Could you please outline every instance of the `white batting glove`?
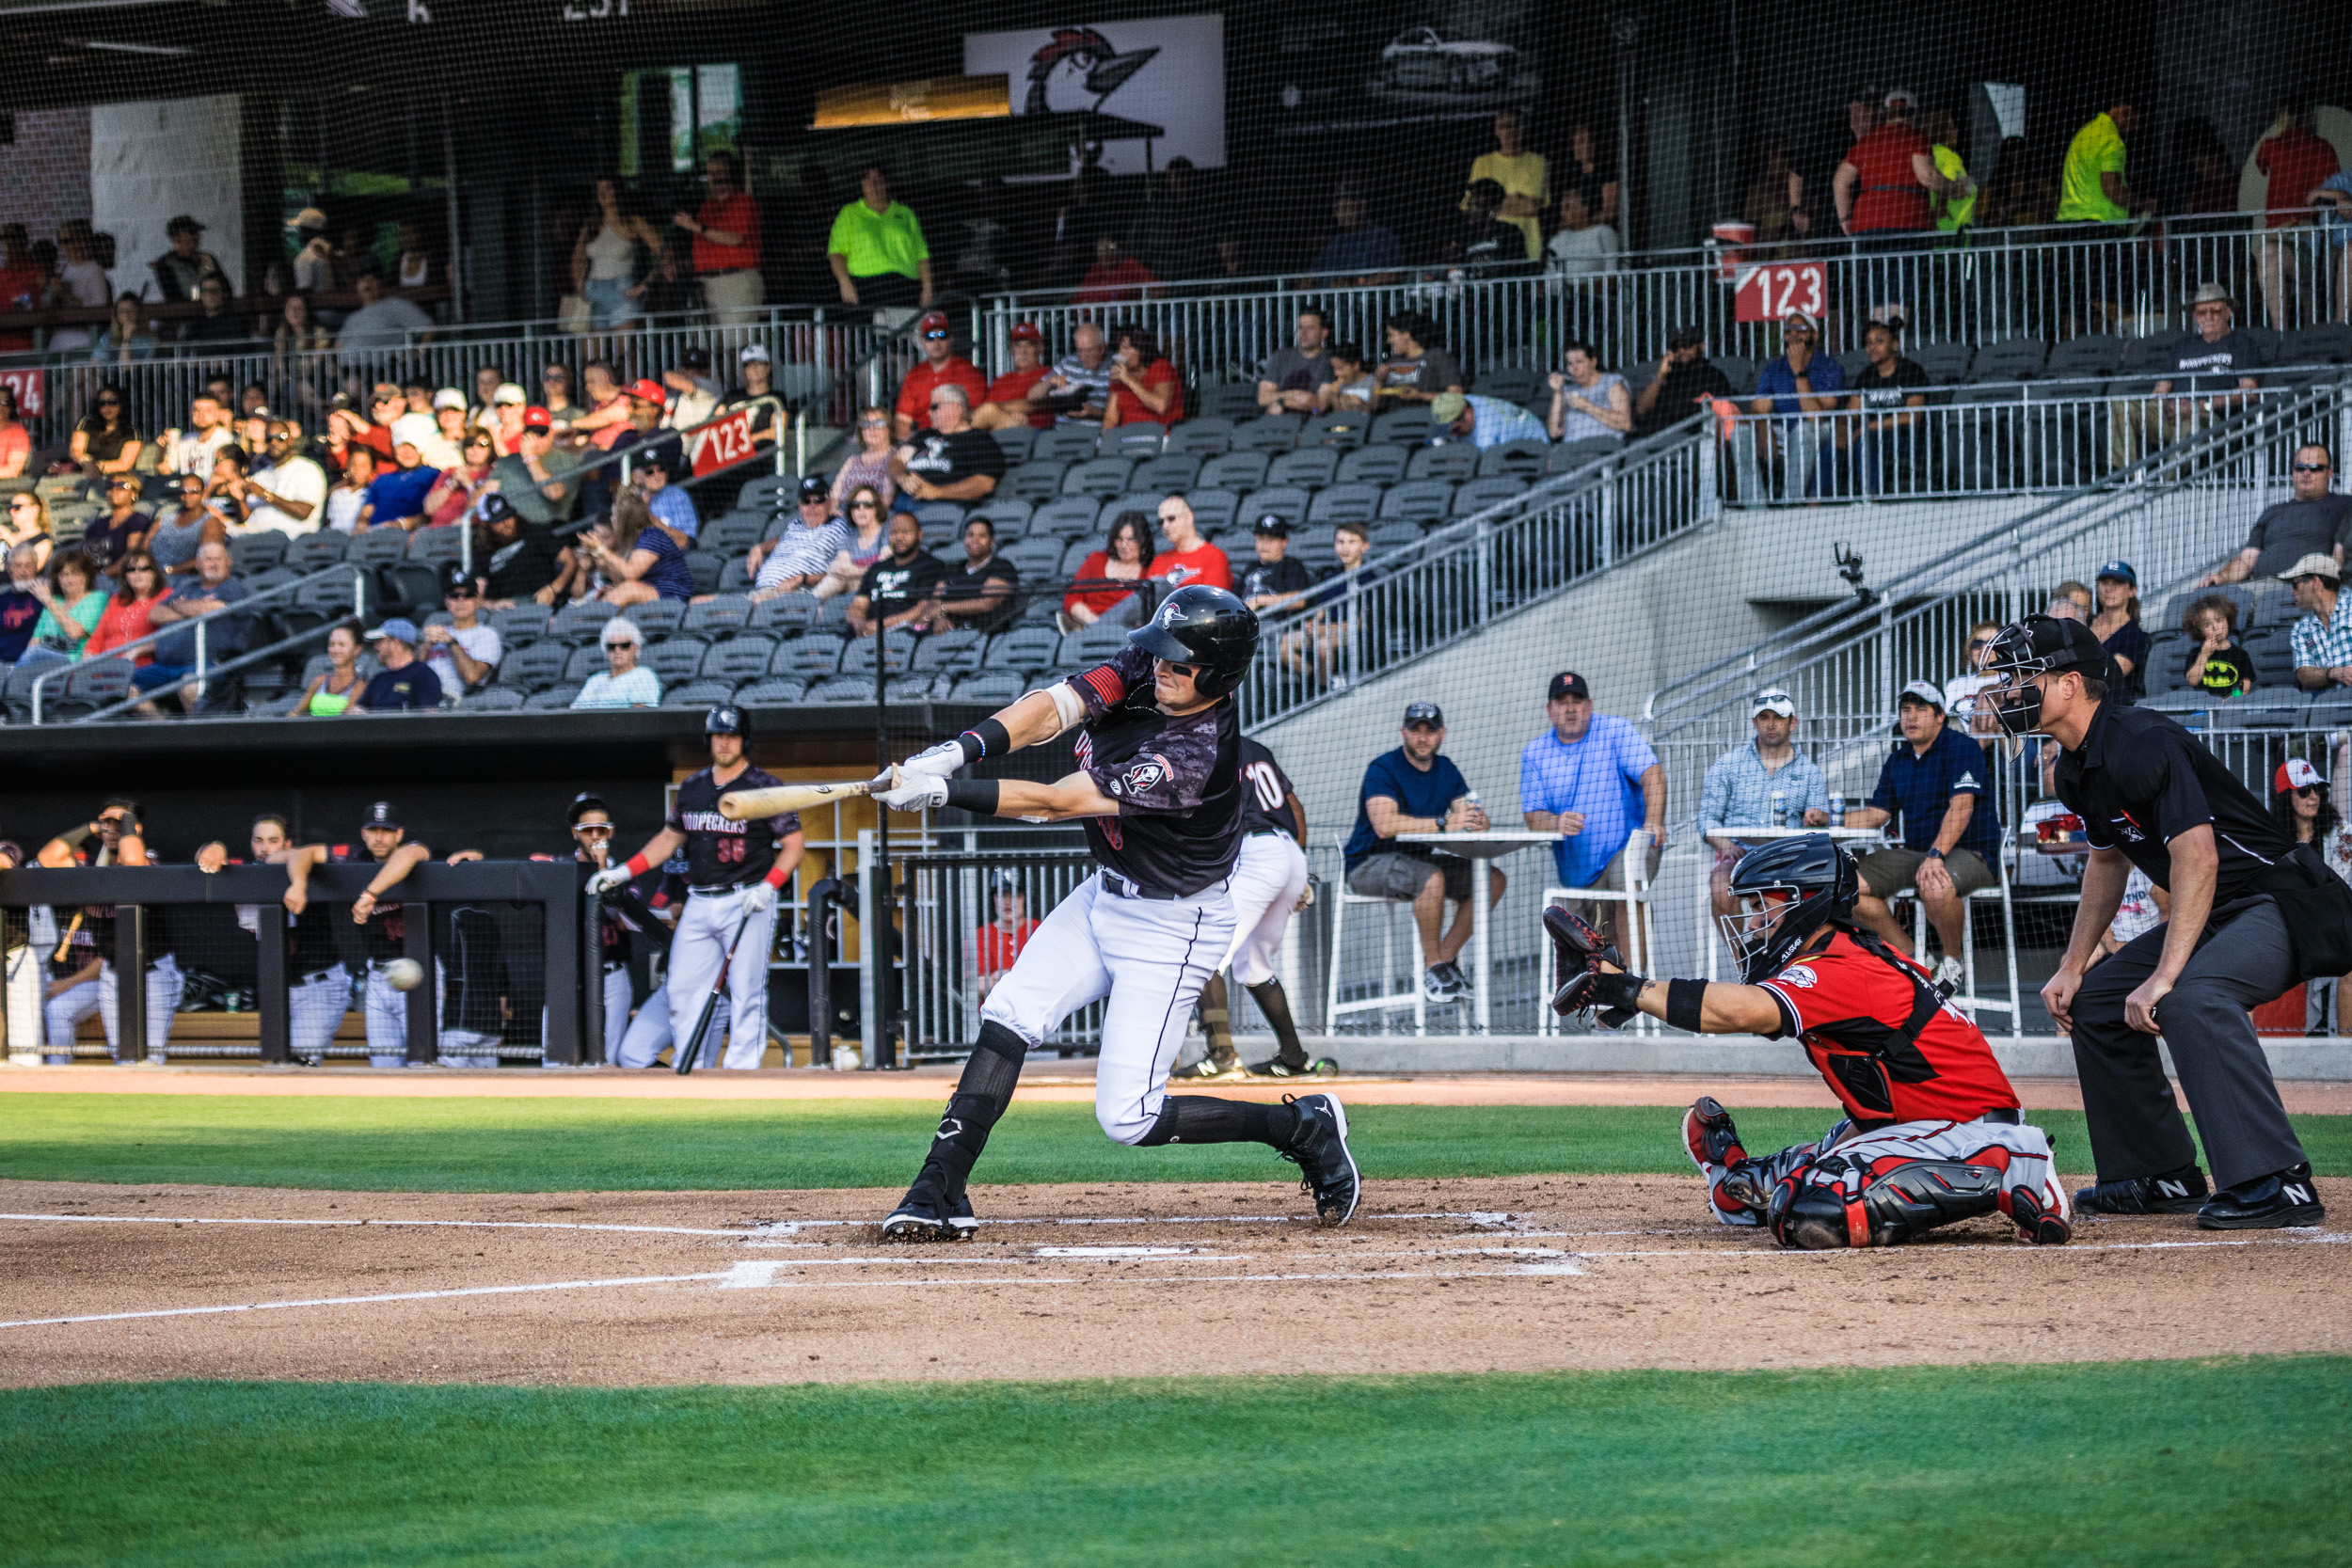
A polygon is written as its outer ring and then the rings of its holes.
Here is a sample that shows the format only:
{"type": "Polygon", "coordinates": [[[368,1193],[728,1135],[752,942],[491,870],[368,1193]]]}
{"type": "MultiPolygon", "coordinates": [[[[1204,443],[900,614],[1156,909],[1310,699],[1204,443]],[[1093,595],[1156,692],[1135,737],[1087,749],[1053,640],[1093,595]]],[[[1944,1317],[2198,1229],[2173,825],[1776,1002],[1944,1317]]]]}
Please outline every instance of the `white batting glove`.
{"type": "Polygon", "coordinates": [[[763,880],[753,884],[746,890],[741,906],[746,912],[754,914],[765,911],[776,904],[778,894],[774,887],[763,880]]]}
{"type": "Polygon", "coordinates": [[[1312,906],[1315,901],[1315,889],[1313,883],[1311,881],[1304,886],[1295,907],[1295,911],[1303,911],[1312,906]]]}
{"type": "Polygon", "coordinates": [[[876,795],[874,799],[892,809],[903,812],[919,811],[928,807],[934,809],[945,806],[947,799],[947,782],[945,777],[928,774],[906,775],[902,769],[903,783],[899,788],[876,795]]]}
{"type": "Polygon", "coordinates": [[[963,752],[959,740],[949,740],[930,747],[910,758],[900,766],[902,773],[926,775],[944,779],[959,771],[964,765],[963,752]]]}
{"type": "Polygon", "coordinates": [[[590,893],[599,895],[613,891],[626,885],[632,879],[628,870],[621,866],[614,866],[596,873],[588,880],[587,887],[590,893]]]}

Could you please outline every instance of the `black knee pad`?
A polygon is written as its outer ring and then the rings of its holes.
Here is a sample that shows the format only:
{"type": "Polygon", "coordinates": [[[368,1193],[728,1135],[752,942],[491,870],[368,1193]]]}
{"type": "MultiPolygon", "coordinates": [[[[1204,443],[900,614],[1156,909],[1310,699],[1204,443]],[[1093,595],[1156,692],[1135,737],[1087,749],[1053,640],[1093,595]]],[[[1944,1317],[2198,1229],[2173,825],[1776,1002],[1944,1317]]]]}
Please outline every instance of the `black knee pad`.
{"type": "Polygon", "coordinates": [[[1835,1152],[1808,1161],[1786,1174],[1772,1191],[1768,1224],[1782,1245],[1809,1249],[1892,1245],[1923,1235],[1935,1227],[1998,1210],[2000,1173],[1988,1167],[1952,1161],[1905,1160],[1875,1174],[1861,1162],[1835,1152]]]}

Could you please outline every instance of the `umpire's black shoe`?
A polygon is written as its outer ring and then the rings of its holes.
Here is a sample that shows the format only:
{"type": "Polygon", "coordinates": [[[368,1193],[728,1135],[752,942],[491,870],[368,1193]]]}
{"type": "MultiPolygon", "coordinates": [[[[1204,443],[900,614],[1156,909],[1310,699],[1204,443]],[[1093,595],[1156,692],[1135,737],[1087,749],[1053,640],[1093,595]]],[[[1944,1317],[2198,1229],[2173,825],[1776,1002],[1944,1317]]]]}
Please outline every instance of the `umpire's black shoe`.
{"type": "Polygon", "coordinates": [[[2264,1228],[2319,1226],[2326,1212],[2318,1197],[2309,1163],[2217,1192],[2198,1212],[2197,1227],[2207,1229],[2264,1228]]]}
{"type": "Polygon", "coordinates": [[[1302,1187],[1313,1195],[1319,1219],[1327,1227],[1343,1227],[1354,1214],[1360,1198],[1360,1177],[1347,1143],[1347,1122],[1343,1107],[1335,1095],[1316,1094],[1302,1098],[1285,1097],[1285,1102],[1294,1106],[1298,1119],[1290,1145],[1278,1152],[1302,1168],[1302,1187]]]}
{"type": "Polygon", "coordinates": [[[1327,1057],[1311,1059],[1295,1064],[1278,1057],[1264,1062],[1252,1064],[1246,1069],[1251,1077],[1295,1078],[1337,1076],[1339,1069],[1335,1060],[1327,1057]]]}
{"type": "Polygon", "coordinates": [[[882,1233],[885,1241],[915,1243],[956,1239],[950,1221],[950,1204],[945,1193],[944,1174],[928,1163],[899,1205],[882,1221],[882,1233]]]}
{"type": "Polygon", "coordinates": [[[2134,1215],[2163,1213],[2198,1213],[2205,1202],[2209,1187],[2201,1170],[2192,1163],[2176,1170],[2153,1176],[2099,1181],[2075,1193],[2075,1210],[2088,1214],[2134,1215]]]}

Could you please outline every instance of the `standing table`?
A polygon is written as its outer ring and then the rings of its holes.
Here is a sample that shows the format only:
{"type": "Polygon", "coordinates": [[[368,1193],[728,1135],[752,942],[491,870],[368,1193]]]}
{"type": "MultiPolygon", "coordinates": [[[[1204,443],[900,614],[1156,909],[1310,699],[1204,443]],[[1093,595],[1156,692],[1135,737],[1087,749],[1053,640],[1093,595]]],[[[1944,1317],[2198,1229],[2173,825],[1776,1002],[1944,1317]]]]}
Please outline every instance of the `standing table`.
{"type": "Polygon", "coordinates": [[[1481,1034],[1491,1030],[1489,924],[1494,911],[1484,901],[1487,893],[1490,862],[1523,848],[1554,844],[1566,835],[1557,832],[1491,829],[1482,832],[1398,833],[1392,842],[1456,854],[1470,861],[1474,921],[1471,947],[1474,1028],[1481,1034]]]}

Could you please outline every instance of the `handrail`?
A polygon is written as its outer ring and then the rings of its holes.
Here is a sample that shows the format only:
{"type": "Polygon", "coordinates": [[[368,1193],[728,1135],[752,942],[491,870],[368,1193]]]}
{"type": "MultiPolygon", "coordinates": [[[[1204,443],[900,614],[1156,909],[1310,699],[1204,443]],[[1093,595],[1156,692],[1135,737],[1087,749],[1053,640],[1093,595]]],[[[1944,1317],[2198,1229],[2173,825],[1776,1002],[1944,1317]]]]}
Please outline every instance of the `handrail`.
{"type": "MultiPolygon", "coordinates": [[[[153,631],[91,657],[79,658],[36,676],[31,691],[31,721],[36,728],[43,723],[42,700],[47,683],[110,659],[123,659],[154,646],[162,638],[191,628],[195,629],[197,658],[192,680],[201,694],[207,679],[205,627],[213,621],[228,616],[251,615],[256,609],[278,599],[298,595],[303,589],[349,572],[354,583],[354,616],[364,618],[366,566],[341,562],[294,580],[247,595],[231,606],[185,620],[167,623],[165,630],[153,631]]],[[[87,717],[94,718],[149,699],[143,695],[87,717]]]]}

